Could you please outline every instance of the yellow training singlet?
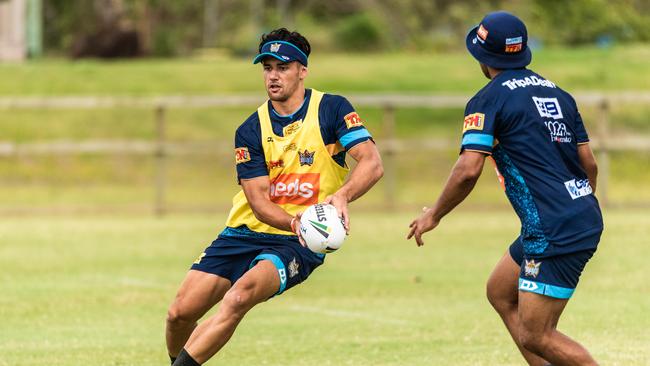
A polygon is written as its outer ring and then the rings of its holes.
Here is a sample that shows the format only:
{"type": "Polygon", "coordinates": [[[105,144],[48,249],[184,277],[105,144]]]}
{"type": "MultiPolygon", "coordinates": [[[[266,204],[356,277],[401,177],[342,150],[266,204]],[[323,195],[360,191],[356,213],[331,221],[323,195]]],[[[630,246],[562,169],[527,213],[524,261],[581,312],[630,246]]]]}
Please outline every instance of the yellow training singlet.
{"type": "MultiPolygon", "coordinates": [[[[257,111],[261,127],[261,140],[271,183],[269,195],[271,200],[292,215],[304,210],[309,206],[323,201],[327,196],[335,193],[342,185],[349,169],[342,167],[334,161],[324,144],[321,134],[318,113],[323,93],[313,89],[304,121],[297,121],[283,128],[284,136],[277,136],[273,131],[267,101],[257,111]]],[[[236,228],[245,224],[251,231],[274,234],[291,235],[295,234],[272,227],[257,220],[250,207],[243,191],[239,191],[233,199],[233,205],[225,226],[236,228]]]]}

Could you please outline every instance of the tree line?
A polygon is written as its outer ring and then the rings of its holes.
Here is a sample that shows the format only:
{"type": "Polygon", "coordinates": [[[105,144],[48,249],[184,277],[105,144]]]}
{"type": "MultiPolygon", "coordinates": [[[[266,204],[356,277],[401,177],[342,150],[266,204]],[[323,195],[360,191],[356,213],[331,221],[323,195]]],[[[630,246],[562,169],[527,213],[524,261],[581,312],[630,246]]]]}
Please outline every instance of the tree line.
{"type": "Polygon", "coordinates": [[[44,44],[46,52],[70,55],[74,57],[95,56],[99,57],[148,55],[161,57],[188,54],[199,48],[219,48],[246,54],[253,52],[260,34],[276,27],[283,26],[303,32],[319,47],[335,51],[385,51],[404,50],[420,52],[453,50],[464,48],[464,35],[486,12],[502,9],[515,13],[527,23],[532,40],[538,45],[562,45],[569,46],[592,44],[608,45],[614,43],[650,41],[650,2],[643,0],[433,0],[426,1],[416,0],[191,0],[43,0],[44,44]]]}

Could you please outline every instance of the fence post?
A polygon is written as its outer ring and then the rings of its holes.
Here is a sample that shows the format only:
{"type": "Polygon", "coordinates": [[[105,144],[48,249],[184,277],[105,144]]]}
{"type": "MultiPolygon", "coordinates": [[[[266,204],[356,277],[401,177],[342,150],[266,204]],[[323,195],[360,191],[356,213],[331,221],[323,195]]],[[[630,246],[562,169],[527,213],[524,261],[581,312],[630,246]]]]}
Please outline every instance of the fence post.
{"type": "Polygon", "coordinates": [[[599,114],[598,125],[598,136],[599,142],[598,157],[599,175],[597,188],[599,192],[598,194],[603,205],[605,206],[609,205],[608,188],[610,173],[610,159],[608,142],[607,142],[609,135],[609,102],[605,96],[598,105],[599,114]]]}
{"type": "Polygon", "coordinates": [[[156,141],[156,147],[155,158],[156,162],[155,173],[155,195],[154,210],[156,216],[161,217],[166,214],[166,199],[165,195],[166,187],[166,163],[167,155],[165,149],[165,132],[166,128],[165,124],[165,110],[164,106],[160,105],[155,108],[156,141]]]}
{"type": "Polygon", "coordinates": [[[390,209],[395,208],[396,184],[396,174],[394,161],[395,157],[395,109],[393,105],[389,104],[385,104],[383,107],[383,135],[385,147],[382,158],[384,167],[384,202],[386,207],[390,209]]]}

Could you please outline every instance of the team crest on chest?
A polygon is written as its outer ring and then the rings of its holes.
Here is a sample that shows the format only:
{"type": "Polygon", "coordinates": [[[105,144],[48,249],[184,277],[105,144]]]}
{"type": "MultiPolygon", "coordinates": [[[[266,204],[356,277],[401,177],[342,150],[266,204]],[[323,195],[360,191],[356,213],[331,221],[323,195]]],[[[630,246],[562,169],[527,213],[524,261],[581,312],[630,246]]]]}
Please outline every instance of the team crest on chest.
{"type": "Polygon", "coordinates": [[[535,278],[538,276],[540,269],[541,262],[535,262],[534,259],[529,260],[525,260],[525,276],[531,276],[535,278]]]}
{"type": "Polygon", "coordinates": [[[306,165],[310,166],[314,163],[314,159],[315,151],[311,151],[311,152],[306,149],[303,151],[298,151],[300,166],[302,166],[306,165]]]}

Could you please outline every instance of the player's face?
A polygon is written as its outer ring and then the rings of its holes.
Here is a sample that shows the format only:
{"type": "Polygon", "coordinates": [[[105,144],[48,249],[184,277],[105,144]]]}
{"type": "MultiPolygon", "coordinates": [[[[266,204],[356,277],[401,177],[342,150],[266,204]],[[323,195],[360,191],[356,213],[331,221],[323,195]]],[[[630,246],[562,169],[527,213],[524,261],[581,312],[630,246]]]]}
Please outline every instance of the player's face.
{"type": "Polygon", "coordinates": [[[295,61],[288,63],[269,57],[263,61],[263,65],[265,85],[269,97],[272,101],[283,102],[287,100],[300,89],[303,81],[307,74],[307,68],[295,61]]]}

